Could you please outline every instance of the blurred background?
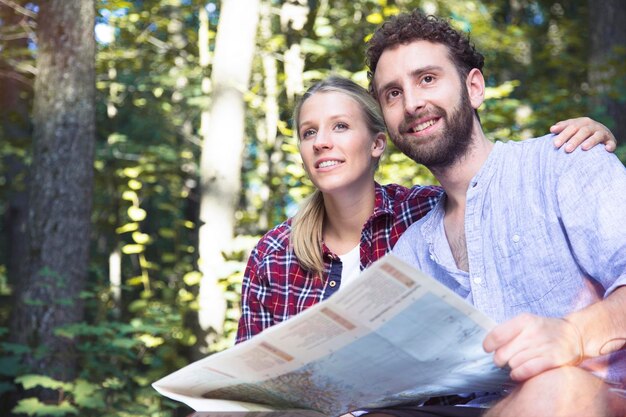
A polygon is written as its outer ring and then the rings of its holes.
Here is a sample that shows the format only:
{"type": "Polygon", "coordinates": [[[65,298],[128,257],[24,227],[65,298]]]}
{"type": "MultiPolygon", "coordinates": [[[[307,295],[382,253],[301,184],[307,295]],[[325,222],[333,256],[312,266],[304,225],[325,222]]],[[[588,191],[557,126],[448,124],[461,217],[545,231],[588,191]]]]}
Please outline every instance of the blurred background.
{"type": "MultiPolygon", "coordinates": [[[[196,359],[232,346],[238,318],[240,282],[249,251],[264,232],[296,212],[298,202],[312,190],[300,162],[290,116],[295,100],[312,83],[332,73],[347,76],[366,87],[365,42],[386,17],[415,8],[450,19],[455,27],[467,32],[486,59],[487,99],[480,112],[484,129],[492,139],[515,140],[542,135],[558,120],[587,115],[607,125],[618,139],[617,157],[626,162],[626,3],[622,0],[422,0],[135,0],[0,0],[0,226],[0,415],[174,416],[188,414],[190,410],[157,395],[150,383],[196,359]]],[[[392,148],[387,152],[377,178],[380,183],[433,184],[435,178],[392,148]]]]}

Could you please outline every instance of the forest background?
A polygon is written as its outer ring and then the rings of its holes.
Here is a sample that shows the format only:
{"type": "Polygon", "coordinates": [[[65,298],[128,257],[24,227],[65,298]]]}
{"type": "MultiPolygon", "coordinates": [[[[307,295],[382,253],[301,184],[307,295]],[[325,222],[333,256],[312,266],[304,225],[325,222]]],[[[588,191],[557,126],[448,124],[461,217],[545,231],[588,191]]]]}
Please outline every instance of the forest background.
{"type": "MultiPolygon", "coordinates": [[[[626,135],[626,3],[621,0],[468,0],[462,1],[394,0],[0,0],[0,247],[0,415],[174,416],[187,414],[189,410],[155,394],[150,383],[185,364],[232,345],[239,314],[239,292],[247,255],[260,235],[295,212],[297,205],[311,190],[300,161],[290,119],[293,103],[309,84],[332,73],[348,76],[365,86],[364,43],[388,16],[415,8],[451,19],[486,55],[487,99],[480,112],[484,128],[492,139],[516,140],[546,133],[553,122],[586,114],[606,124],[621,142],[626,135]]],[[[434,178],[393,148],[386,155],[377,178],[381,183],[432,184],[434,178]]],[[[626,162],[626,146],[620,145],[616,154],[626,162]]]]}

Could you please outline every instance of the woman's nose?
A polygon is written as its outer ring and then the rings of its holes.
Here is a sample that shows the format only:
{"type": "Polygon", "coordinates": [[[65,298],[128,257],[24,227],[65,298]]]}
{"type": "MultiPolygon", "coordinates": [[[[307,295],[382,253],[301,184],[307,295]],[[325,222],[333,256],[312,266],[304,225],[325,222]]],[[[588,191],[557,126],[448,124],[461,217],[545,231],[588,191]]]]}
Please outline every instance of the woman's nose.
{"type": "Polygon", "coordinates": [[[323,149],[328,149],[332,148],[332,139],[330,134],[326,132],[319,130],[321,131],[318,131],[315,137],[313,145],[315,150],[319,151],[323,149]]]}

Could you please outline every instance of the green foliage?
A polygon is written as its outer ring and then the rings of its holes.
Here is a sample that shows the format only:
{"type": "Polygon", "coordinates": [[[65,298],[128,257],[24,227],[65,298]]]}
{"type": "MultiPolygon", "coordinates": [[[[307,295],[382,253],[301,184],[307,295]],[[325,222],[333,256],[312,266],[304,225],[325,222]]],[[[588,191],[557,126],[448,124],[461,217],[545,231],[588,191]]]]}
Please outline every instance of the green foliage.
{"type": "Polygon", "coordinates": [[[5,376],[14,377],[18,375],[23,368],[20,363],[15,360],[15,357],[29,352],[31,350],[26,347],[20,344],[20,348],[16,353],[9,351],[5,352],[10,355],[5,357],[0,357],[0,375],[5,376]]]}
{"type": "Polygon", "coordinates": [[[25,390],[29,390],[35,388],[42,388],[56,390],[63,394],[66,399],[62,400],[57,404],[49,404],[43,403],[37,398],[32,397],[22,399],[12,411],[16,413],[23,413],[32,416],[63,416],[69,414],[79,414],[80,409],[89,410],[87,409],[99,410],[106,408],[104,397],[104,393],[99,384],[95,384],[79,379],[74,383],[62,382],[46,376],[29,374],[17,377],[14,382],[22,385],[25,390]]]}
{"type": "MultiPolygon", "coordinates": [[[[14,383],[0,382],[0,393],[14,391],[19,384],[27,393],[39,389],[47,389],[57,392],[58,403],[41,403],[35,396],[23,398],[17,405],[13,412],[31,415],[61,415],[76,414],[96,416],[161,416],[170,413],[158,410],[172,408],[171,403],[157,396],[149,384],[164,375],[163,368],[171,371],[185,364],[184,360],[177,355],[175,345],[184,346],[189,344],[189,332],[181,328],[180,317],[168,312],[158,312],[164,314],[157,319],[133,319],[128,323],[112,321],[95,324],[80,323],[56,329],[56,335],[74,340],[76,349],[75,356],[80,365],[80,373],[72,381],[60,381],[53,378],[28,372],[28,364],[24,362],[30,349],[25,345],[1,343],[0,367],[3,376],[12,376],[14,383]]],[[[155,306],[149,305],[145,308],[149,310],[155,306]]]]}
{"type": "Polygon", "coordinates": [[[18,405],[12,410],[15,413],[22,413],[31,416],[56,416],[77,415],[79,411],[68,402],[64,401],[57,405],[52,405],[46,404],[35,398],[27,398],[19,401],[18,405]]]}
{"type": "Polygon", "coordinates": [[[20,384],[26,389],[31,389],[35,387],[41,387],[49,389],[61,389],[66,390],[70,389],[71,385],[70,384],[55,380],[49,377],[40,375],[30,375],[23,375],[16,378],[15,381],[20,384]]]}

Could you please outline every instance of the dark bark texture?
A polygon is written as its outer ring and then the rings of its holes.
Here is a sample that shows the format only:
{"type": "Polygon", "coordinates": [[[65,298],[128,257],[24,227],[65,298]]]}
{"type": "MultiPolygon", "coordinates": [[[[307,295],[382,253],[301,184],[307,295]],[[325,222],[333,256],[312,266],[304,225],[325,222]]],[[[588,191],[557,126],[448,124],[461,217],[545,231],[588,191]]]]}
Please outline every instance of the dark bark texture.
{"type": "Polygon", "coordinates": [[[72,341],[55,335],[53,331],[60,326],[81,321],[84,315],[78,294],[85,288],[88,265],[95,134],[95,41],[94,37],[95,5],[94,0],[50,0],[41,2],[37,22],[37,70],[33,114],[33,156],[30,177],[30,194],[27,230],[29,245],[27,255],[28,272],[15,287],[16,303],[11,321],[11,335],[14,341],[45,350],[45,355],[29,357],[29,371],[62,379],[72,378],[75,374],[75,364],[72,341]]]}

